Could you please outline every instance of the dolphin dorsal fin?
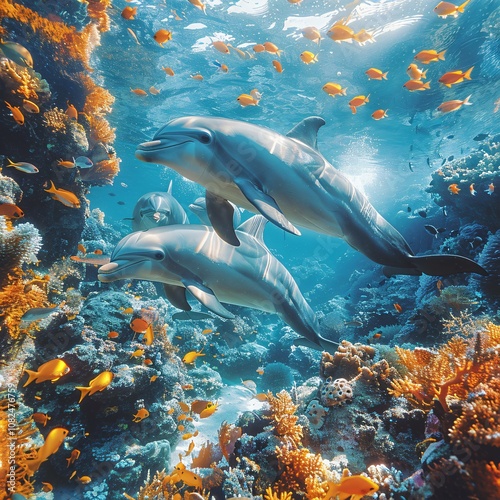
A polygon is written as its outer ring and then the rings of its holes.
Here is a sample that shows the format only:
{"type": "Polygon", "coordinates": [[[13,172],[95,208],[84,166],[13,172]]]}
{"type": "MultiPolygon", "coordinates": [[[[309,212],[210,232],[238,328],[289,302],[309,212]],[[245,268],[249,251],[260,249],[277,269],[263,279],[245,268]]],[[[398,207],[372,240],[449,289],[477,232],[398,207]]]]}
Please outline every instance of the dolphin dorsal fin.
{"type": "Polygon", "coordinates": [[[167,192],[167,194],[170,194],[171,196],[172,192],[172,180],[170,180],[167,192]]]}
{"type": "Polygon", "coordinates": [[[263,237],[264,230],[268,220],[264,216],[258,214],[253,216],[241,224],[237,229],[239,231],[244,232],[256,238],[260,243],[264,244],[263,237]]]}
{"type": "Polygon", "coordinates": [[[324,119],[318,116],[312,116],[307,118],[306,118],[300,122],[286,134],[286,136],[299,141],[313,148],[313,149],[317,149],[317,135],[319,128],[326,124],[324,119]]]}

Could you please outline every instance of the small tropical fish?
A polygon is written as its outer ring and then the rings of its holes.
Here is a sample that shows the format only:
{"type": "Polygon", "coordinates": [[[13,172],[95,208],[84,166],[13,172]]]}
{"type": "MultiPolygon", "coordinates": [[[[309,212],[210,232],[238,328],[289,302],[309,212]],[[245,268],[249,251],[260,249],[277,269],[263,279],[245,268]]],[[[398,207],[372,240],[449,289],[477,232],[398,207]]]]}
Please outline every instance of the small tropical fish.
{"type": "Polygon", "coordinates": [[[123,309],[123,313],[126,314],[131,314],[135,311],[134,310],[132,307],[128,307],[128,308],[123,309]]]}
{"type": "Polygon", "coordinates": [[[454,195],[458,195],[461,190],[458,186],[458,184],[454,183],[455,184],[450,184],[448,187],[449,192],[454,195]]]}
{"type": "Polygon", "coordinates": [[[171,13],[174,15],[174,19],[177,21],[181,21],[183,18],[178,15],[175,9],[171,9],[171,13]]]}
{"type": "Polygon", "coordinates": [[[135,318],[130,322],[130,326],[133,331],[137,333],[144,333],[147,329],[150,324],[150,323],[145,320],[141,318],[135,318]]]}
{"type": "Polygon", "coordinates": [[[141,45],[138,38],[136,34],[131,28],[127,28],[127,31],[135,42],[136,42],[137,45],[141,45]]]}
{"type": "Polygon", "coordinates": [[[489,137],[489,134],[487,133],[481,133],[477,135],[472,139],[475,141],[484,141],[485,139],[489,137]]]}
{"type": "Polygon", "coordinates": [[[109,386],[112,381],[114,377],[113,372],[109,371],[103,371],[92,380],[90,382],[88,387],[78,386],[74,388],[81,391],[80,398],[78,402],[79,404],[87,395],[89,396],[102,391],[109,386]]]}
{"type": "Polygon", "coordinates": [[[207,335],[213,332],[213,329],[205,329],[201,332],[202,334],[203,335],[207,335]]]}
{"type": "Polygon", "coordinates": [[[88,484],[92,481],[91,477],[87,476],[82,476],[77,479],[81,484],[88,484]]]}
{"type": "Polygon", "coordinates": [[[301,30],[304,37],[318,44],[319,44],[321,39],[321,35],[318,29],[314,27],[307,27],[301,30]]]}
{"type": "Polygon", "coordinates": [[[331,82],[327,82],[322,88],[323,91],[334,98],[337,95],[341,95],[345,96],[346,94],[347,88],[342,88],[340,84],[335,83],[331,82]]]}
{"type": "Polygon", "coordinates": [[[70,457],[66,458],[67,462],[67,467],[68,467],[76,461],[80,456],[80,450],[76,449],[73,449],[70,455],[70,457]]]}
{"type": "Polygon", "coordinates": [[[73,471],[69,478],[69,480],[73,479],[77,473],[76,469],[75,471],[73,471]]]}
{"type": "Polygon", "coordinates": [[[182,361],[186,364],[191,364],[195,362],[197,358],[201,356],[205,356],[205,354],[202,354],[202,350],[198,351],[200,352],[195,351],[191,351],[184,355],[182,359],[182,361]]]}
{"type": "Polygon", "coordinates": [[[423,91],[427,89],[430,89],[430,81],[425,82],[425,83],[420,80],[409,80],[402,86],[404,87],[411,92],[418,91],[423,91]]]}
{"type": "Polygon", "coordinates": [[[23,386],[24,388],[36,380],[37,385],[48,380],[54,382],[71,371],[69,367],[61,358],[55,358],[39,366],[37,371],[24,369],[24,373],[28,373],[28,379],[23,386]]]}
{"type": "Polygon", "coordinates": [[[151,383],[157,380],[158,379],[158,375],[153,375],[152,377],[151,375],[150,382],[151,383]]]}
{"type": "Polygon", "coordinates": [[[172,33],[169,31],[165,29],[159,29],[155,34],[153,37],[156,42],[163,48],[163,44],[171,40],[172,38],[172,33]]]}
{"type": "Polygon", "coordinates": [[[362,95],[358,95],[349,101],[349,105],[353,114],[356,114],[357,110],[357,108],[364,105],[369,102],[369,95],[366,96],[362,95]]]}
{"type": "Polygon", "coordinates": [[[414,171],[413,167],[412,162],[408,162],[409,169],[411,172],[415,172],[414,171]]]}
{"type": "Polygon", "coordinates": [[[279,57],[283,51],[278,48],[274,43],[270,42],[265,42],[263,45],[265,49],[265,51],[272,54],[276,54],[279,57]]]}
{"type": "Polygon", "coordinates": [[[439,2],[437,6],[434,8],[434,12],[441,18],[445,19],[449,16],[458,17],[459,13],[464,13],[464,8],[468,5],[471,0],[467,0],[459,6],[457,6],[449,2],[442,2],[444,1],[439,2]]]}
{"type": "Polygon", "coordinates": [[[175,74],[174,70],[172,68],[168,67],[162,67],[162,69],[166,74],[170,76],[174,76],[175,74]]]}
{"type": "Polygon", "coordinates": [[[309,51],[305,51],[300,54],[300,59],[306,64],[312,64],[318,62],[317,55],[316,55],[309,51]]]}
{"type": "Polygon", "coordinates": [[[206,14],[206,8],[205,4],[202,3],[201,0],[188,0],[191,4],[206,14]]]}
{"type": "Polygon", "coordinates": [[[203,81],[203,79],[204,79],[202,75],[198,73],[199,74],[195,74],[189,76],[194,80],[203,81]]]}
{"type": "Polygon", "coordinates": [[[62,443],[69,433],[67,429],[60,427],[56,427],[49,432],[42,447],[38,449],[36,458],[31,460],[25,461],[31,475],[35,473],[43,462],[47,460],[49,456],[57,452],[62,443]]]}
{"type": "Polygon", "coordinates": [[[227,73],[229,70],[228,66],[225,64],[220,63],[220,62],[216,60],[212,62],[214,63],[213,64],[219,68],[222,72],[227,73]]]}
{"type": "Polygon", "coordinates": [[[252,95],[246,94],[242,94],[235,100],[237,100],[239,104],[243,107],[249,106],[257,106],[259,102],[259,100],[255,99],[252,95]]]}
{"type": "Polygon", "coordinates": [[[133,414],[133,420],[131,420],[135,423],[141,422],[144,419],[149,417],[149,413],[147,409],[143,408],[140,408],[134,416],[133,414]]]}
{"type": "Polygon", "coordinates": [[[265,52],[266,50],[265,46],[262,44],[257,44],[252,47],[252,48],[254,52],[259,53],[265,52]]]}
{"type": "Polygon", "coordinates": [[[374,120],[380,120],[388,117],[387,112],[388,110],[379,109],[374,112],[371,115],[374,120]]]}
{"type": "Polygon", "coordinates": [[[108,333],[107,337],[110,339],[115,339],[119,337],[119,333],[115,331],[112,331],[108,333]]]}
{"type": "Polygon", "coordinates": [[[431,225],[424,225],[424,229],[430,234],[437,238],[438,234],[439,234],[442,232],[444,232],[444,228],[436,228],[435,226],[431,225]]]}
{"type": "Polygon", "coordinates": [[[436,109],[444,114],[459,110],[462,106],[463,105],[471,105],[473,104],[469,101],[471,96],[472,95],[468,95],[463,101],[461,100],[452,100],[444,102],[436,109]]]}
{"type": "Polygon", "coordinates": [[[470,183],[469,190],[471,195],[474,196],[477,194],[476,190],[474,188],[474,183],[472,183],[471,185],[470,183]]]}
{"type": "Polygon", "coordinates": [[[144,349],[137,349],[131,354],[130,359],[133,358],[140,357],[145,354],[143,353],[145,352],[144,349]]]}
{"type": "Polygon", "coordinates": [[[426,78],[427,70],[424,71],[418,68],[418,67],[415,63],[411,63],[408,67],[406,71],[411,80],[421,80],[426,78]]]}
{"type": "Polygon", "coordinates": [[[385,73],[380,70],[376,68],[369,68],[365,73],[368,77],[370,79],[379,80],[383,80],[381,79],[387,80],[387,76],[388,72],[385,72],[385,73]]]}
{"type": "Polygon", "coordinates": [[[99,266],[104,265],[110,262],[110,256],[90,254],[83,256],[70,256],[70,259],[76,262],[84,263],[85,264],[99,266]]]}
{"type": "Polygon", "coordinates": [[[259,393],[253,396],[253,398],[254,398],[261,402],[264,402],[268,400],[268,397],[266,393],[259,393]]]}
{"type": "Polygon", "coordinates": [[[70,169],[75,168],[76,164],[72,161],[64,160],[60,159],[57,161],[57,165],[62,167],[70,169]]]}
{"type": "Polygon", "coordinates": [[[365,45],[368,41],[373,42],[375,42],[375,39],[372,34],[371,34],[367,31],[365,29],[361,29],[360,31],[353,36],[353,39],[358,42],[361,46],[365,45]]]}
{"type": "Polygon", "coordinates": [[[22,172],[29,174],[35,174],[39,172],[39,170],[37,167],[30,163],[24,162],[12,162],[8,157],[7,159],[8,163],[5,167],[12,167],[22,172]]]}
{"type": "Polygon", "coordinates": [[[44,428],[49,420],[52,418],[45,413],[38,412],[34,412],[32,416],[34,422],[42,424],[43,424],[44,428]]]}
{"type": "Polygon", "coordinates": [[[21,318],[21,322],[32,322],[41,320],[47,318],[51,315],[60,311],[59,306],[51,306],[53,307],[32,308],[28,310],[23,314],[21,318]]]}
{"type": "Polygon", "coordinates": [[[180,481],[184,482],[186,485],[191,486],[197,488],[201,491],[203,487],[201,477],[193,472],[189,470],[183,470],[178,471],[172,474],[172,479],[177,482],[180,481]]]}
{"type": "Polygon", "coordinates": [[[181,424],[180,423],[177,427],[177,431],[178,430],[181,432],[185,430],[185,426],[181,424]]]}
{"type": "Polygon", "coordinates": [[[437,289],[440,291],[443,289],[444,285],[442,280],[440,279],[439,279],[436,284],[437,289]]]}
{"type": "Polygon", "coordinates": [[[24,120],[25,122],[24,116],[19,107],[15,107],[10,104],[9,102],[5,101],[4,101],[7,107],[8,107],[12,114],[12,116],[15,122],[19,125],[24,125],[24,120]]]}
{"type": "Polygon", "coordinates": [[[401,313],[403,309],[402,306],[398,303],[394,303],[393,305],[395,309],[398,313],[401,313]]]}
{"type": "Polygon", "coordinates": [[[42,490],[42,491],[46,492],[49,492],[53,490],[53,487],[51,483],[47,482],[42,482],[41,484],[43,485],[42,490]]]}
{"type": "Polygon", "coordinates": [[[93,162],[87,157],[83,156],[80,156],[75,159],[73,157],[73,159],[75,166],[81,169],[87,169],[92,167],[93,166],[93,162]]]}
{"type": "Polygon", "coordinates": [[[131,92],[137,95],[142,96],[146,96],[148,95],[146,91],[142,89],[138,88],[132,89],[131,87],[131,92]]]}
{"type": "Polygon", "coordinates": [[[263,367],[258,367],[256,370],[256,371],[259,375],[263,375],[265,370],[264,369],[263,367]]]}
{"type": "Polygon", "coordinates": [[[153,364],[153,361],[151,359],[147,358],[145,359],[144,360],[144,364],[147,366],[149,366],[153,364]]]}
{"type": "Polygon", "coordinates": [[[19,44],[15,42],[5,41],[0,40],[0,48],[5,56],[12,61],[22,66],[33,68],[33,59],[30,53],[26,48],[19,44]]]}
{"type": "Polygon", "coordinates": [[[224,42],[220,41],[215,41],[211,43],[213,44],[212,45],[215,49],[224,54],[228,54],[231,52],[230,51],[228,47],[224,42]]]}
{"type": "Polygon", "coordinates": [[[16,219],[21,218],[24,216],[24,212],[18,207],[14,204],[8,203],[3,203],[1,204],[0,205],[0,215],[9,218],[16,219]]]}
{"type": "Polygon", "coordinates": [[[38,105],[29,100],[25,99],[23,99],[23,103],[22,105],[24,109],[30,113],[35,114],[39,113],[40,110],[39,109],[38,105]]]}
{"type": "Polygon", "coordinates": [[[53,199],[60,202],[64,205],[71,208],[80,208],[80,202],[76,195],[69,191],[60,188],[56,188],[52,180],[51,182],[50,180],[51,186],[49,189],[44,190],[49,193],[53,199]]]}
{"type": "Polygon", "coordinates": [[[149,89],[149,92],[153,95],[158,95],[160,94],[160,90],[156,88],[153,86],[152,85],[149,89]]]}
{"type": "Polygon", "coordinates": [[[66,115],[71,119],[76,121],[78,118],[78,112],[76,108],[68,101],[67,104],[67,108],[65,112],[66,115]]]}
{"type": "Polygon", "coordinates": [[[414,59],[419,61],[423,64],[428,64],[431,62],[436,62],[440,60],[445,60],[445,55],[446,49],[438,53],[436,50],[424,50],[417,53],[414,57],[414,59]]]}
{"type": "Polygon", "coordinates": [[[374,494],[379,488],[377,484],[366,476],[360,475],[348,476],[345,472],[339,483],[328,482],[328,490],[326,498],[350,498],[350,500],[360,500],[365,496],[374,494]]]}
{"type": "MultiPolygon", "coordinates": [[[[182,421],[186,420],[187,416],[185,414],[181,414],[177,416],[177,421],[182,421]]],[[[187,411],[189,411],[188,409],[187,411]]]]}
{"type": "Polygon", "coordinates": [[[273,66],[276,71],[276,72],[281,73],[283,72],[283,68],[281,62],[277,60],[273,60],[272,63],[273,66]]]}
{"type": "Polygon", "coordinates": [[[133,7],[127,6],[122,10],[121,15],[121,17],[127,20],[134,20],[137,13],[137,7],[133,7]]]}
{"type": "Polygon", "coordinates": [[[188,440],[192,438],[193,436],[193,434],[191,433],[186,433],[181,436],[183,440],[188,440]]]}
{"type": "Polygon", "coordinates": [[[184,390],[193,390],[194,388],[195,387],[191,384],[185,384],[180,387],[184,390]]]}
{"type": "Polygon", "coordinates": [[[214,403],[209,402],[206,406],[199,414],[200,418],[207,418],[213,414],[218,409],[218,405],[214,403]]]}
{"type": "Polygon", "coordinates": [[[183,412],[189,412],[190,410],[190,406],[186,403],[182,401],[179,401],[178,403],[180,407],[183,412]]]}
{"type": "Polygon", "coordinates": [[[460,83],[464,81],[464,79],[471,80],[471,73],[474,68],[474,66],[466,70],[468,71],[463,72],[459,70],[457,71],[453,71],[445,73],[438,81],[448,87],[451,88],[452,85],[460,83]]]}
{"type": "Polygon", "coordinates": [[[188,447],[187,451],[186,451],[184,456],[186,457],[190,455],[194,449],[195,448],[195,444],[194,441],[191,441],[188,447]]]}
{"type": "Polygon", "coordinates": [[[377,333],[373,334],[372,339],[376,340],[381,338],[382,337],[382,333],[380,332],[375,332],[377,333]]]}
{"type": "Polygon", "coordinates": [[[149,324],[144,333],[143,341],[147,346],[152,345],[152,344],[154,340],[154,332],[152,324],[149,324]]]}
{"type": "Polygon", "coordinates": [[[346,42],[352,43],[352,41],[355,37],[355,33],[353,29],[344,24],[344,19],[342,19],[336,23],[331,27],[327,33],[329,37],[337,43],[346,42]]]}
{"type": "Polygon", "coordinates": [[[495,187],[493,183],[490,183],[488,187],[485,191],[488,195],[492,195],[494,193],[495,187]]]}

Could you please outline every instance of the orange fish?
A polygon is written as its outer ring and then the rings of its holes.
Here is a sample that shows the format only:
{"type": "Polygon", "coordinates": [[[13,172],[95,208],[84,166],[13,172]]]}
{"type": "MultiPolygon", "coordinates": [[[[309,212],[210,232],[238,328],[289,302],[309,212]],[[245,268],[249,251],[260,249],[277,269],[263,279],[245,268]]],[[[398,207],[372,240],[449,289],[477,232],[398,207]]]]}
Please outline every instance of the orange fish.
{"type": "Polygon", "coordinates": [[[77,120],[78,118],[78,112],[74,106],[68,101],[67,104],[67,108],[65,112],[65,113],[70,119],[77,120]]]}
{"type": "Polygon", "coordinates": [[[241,94],[236,100],[242,107],[251,106],[257,106],[259,102],[259,100],[254,98],[252,95],[246,94],[241,94]]]}
{"type": "Polygon", "coordinates": [[[152,377],[151,375],[150,382],[151,383],[157,380],[158,379],[158,375],[153,375],[152,377]]]}
{"type": "Polygon", "coordinates": [[[277,60],[273,60],[272,63],[273,67],[275,68],[276,72],[281,73],[283,72],[283,70],[281,62],[277,60]]]}
{"type": "Polygon", "coordinates": [[[265,49],[265,51],[272,54],[276,54],[279,57],[283,51],[278,48],[274,43],[270,42],[265,42],[263,45],[265,49]]]}
{"type": "Polygon", "coordinates": [[[355,34],[354,30],[353,30],[344,23],[344,19],[342,19],[336,23],[331,27],[327,33],[330,38],[339,44],[343,41],[351,43],[354,38],[355,34]]]}
{"type": "Polygon", "coordinates": [[[476,190],[474,188],[474,183],[472,183],[471,185],[470,183],[469,190],[471,195],[474,196],[477,194],[476,190]]]}
{"type": "Polygon", "coordinates": [[[130,322],[130,326],[133,331],[137,333],[142,333],[146,332],[147,328],[149,327],[149,323],[145,320],[141,318],[135,318],[130,322]]]}
{"type": "Polygon", "coordinates": [[[19,125],[24,125],[24,120],[25,122],[24,116],[19,107],[15,107],[10,104],[9,102],[5,101],[4,101],[7,107],[8,107],[12,114],[12,116],[15,122],[19,125]]]}
{"type": "Polygon", "coordinates": [[[35,459],[27,460],[28,474],[33,475],[37,471],[41,464],[49,458],[52,454],[56,453],[66,437],[68,436],[69,432],[68,430],[61,427],[56,427],[50,431],[46,438],[42,447],[38,449],[35,459]]]}
{"type": "Polygon", "coordinates": [[[356,114],[357,110],[357,106],[358,107],[362,106],[369,102],[369,96],[359,95],[349,101],[349,105],[353,114],[356,114]]]}
{"type": "Polygon", "coordinates": [[[142,89],[138,88],[134,89],[130,88],[131,92],[137,95],[142,96],[147,96],[148,94],[147,92],[142,89]]]}
{"type": "Polygon", "coordinates": [[[145,354],[143,353],[145,352],[144,349],[137,349],[131,354],[130,359],[138,357],[140,357],[145,354]]]}
{"type": "Polygon", "coordinates": [[[471,96],[472,95],[468,95],[463,101],[461,100],[455,100],[447,101],[441,104],[437,109],[439,111],[443,113],[447,113],[459,110],[462,106],[463,105],[472,105],[472,104],[469,100],[471,96]]]}
{"type": "Polygon", "coordinates": [[[368,77],[370,79],[379,80],[383,80],[381,79],[387,80],[387,76],[388,72],[385,72],[385,73],[380,70],[376,68],[369,68],[365,73],[368,77]]]}
{"type": "Polygon", "coordinates": [[[493,183],[490,183],[488,187],[485,191],[488,195],[492,195],[494,193],[495,187],[493,183]]]}
{"type": "Polygon", "coordinates": [[[3,203],[1,204],[0,205],[0,215],[4,216],[8,218],[12,218],[14,219],[21,218],[24,216],[24,212],[18,207],[14,204],[8,203],[3,203]]]}
{"type": "Polygon", "coordinates": [[[135,310],[131,307],[124,309],[123,312],[125,314],[132,314],[134,311],[135,310]]]}
{"type": "Polygon", "coordinates": [[[253,46],[253,51],[257,53],[265,52],[266,50],[265,46],[262,44],[257,44],[253,46]]]}
{"type": "Polygon", "coordinates": [[[23,371],[29,375],[27,382],[22,386],[25,387],[34,381],[38,384],[45,381],[50,381],[54,382],[60,379],[64,375],[65,375],[71,371],[69,367],[62,359],[56,358],[39,366],[38,371],[34,371],[26,369],[23,371]]]}
{"type": "Polygon", "coordinates": [[[398,303],[394,303],[393,305],[397,312],[400,313],[401,313],[403,309],[401,305],[398,303]]]}
{"type": "Polygon", "coordinates": [[[182,421],[186,420],[186,416],[185,414],[181,414],[177,416],[177,421],[182,421]]]}
{"type": "Polygon", "coordinates": [[[322,88],[323,91],[334,98],[337,95],[341,95],[345,96],[346,94],[347,88],[342,88],[340,84],[335,83],[331,82],[327,82],[322,88]]]}
{"type": "Polygon", "coordinates": [[[190,75],[191,78],[195,80],[202,81],[204,79],[202,75],[198,73],[199,74],[190,75]]]}
{"type": "Polygon", "coordinates": [[[127,6],[122,10],[121,15],[121,17],[127,20],[134,20],[137,13],[137,7],[133,7],[127,6]]]}
{"type": "Polygon", "coordinates": [[[185,440],[191,439],[193,436],[193,434],[191,433],[186,433],[182,435],[182,439],[185,440]]]}
{"type": "Polygon", "coordinates": [[[43,485],[42,490],[42,491],[47,492],[49,492],[53,490],[53,487],[51,483],[45,482],[40,483],[43,485]]]}
{"type": "Polygon", "coordinates": [[[454,183],[455,184],[450,184],[448,187],[449,192],[454,195],[458,195],[461,190],[458,186],[458,184],[454,183]]]}
{"type": "Polygon", "coordinates": [[[185,426],[181,424],[180,423],[177,427],[177,429],[181,432],[185,430],[185,426]]]}
{"type": "Polygon", "coordinates": [[[259,375],[263,375],[264,373],[264,368],[262,367],[260,367],[256,369],[256,371],[259,375]]]}
{"type": "Polygon", "coordinates": [[[448,87],[451,88],[452,85],[460,83],[464,81],[464,79],[471,80],[471,73],[474,67],[469,68],[465,73],[459,70],[445,73],[438,81],[448,87]]]}
{"type": "Polygon", "coordinates": [[[77,196],[73,193],[69,191],[60,188],[56,188],[53,182],[50,180],[51,186],[49,189],[43,189],[50,194],[53,199],[60,202],[64,205],[70,208],[80,208],[80,202],[77,196]]]}
{"type": "Polygon", "coordinates": [[[153,95],[158,95],[160,94],[160,90],[156,88],[153,86],[152,85],[149,89],[149,92],[153,95]]]}
{"type": "Polygon", "coordinates": [[[306,64],[313,64],[317,62],[318,62],[317,53],[316,55],[309,51],[304,51],[299,56],[302,61],[306,64]]]}
{"type": "Polygon", "coordinates": [[[175,74],[174,70],[172,68],[168,67],[162,67],[162,69],[166,74],[170,76],[174,76],[175,74]]]}
{"type": "Polygon", "coordinates": [[[181,360],[186,364],[190,364],[195,363],[196,359],[201,356],[205,356],[206,355],[201,353],[203,349],[198,352],[196,351],[191,351],[184,355],[185,356],[181,360]]]}
{"type": "Polygon", "coordinates": [[[318,44],[319,44],[321,39],[321,35],[318,29],[314,27],[307,27],[303,29],[302,30],[302,35],[306,38],[318,44]]]}
{"type": "Polygon", "coordinates": [[[430,89],[430,81],[425,82],[425,83],[420,80],[409,80],[402,86],[404,87],[411,92],[418,91],[423,91],[427,89],[430,89]]]}
{"type": "Polygon", "coordinates": [[[194,441],[191,441],[188,447],[187,451],[186,451],[184,456],[186,457],[190,455],[194,449],[195,445],[194,441]]]}
{"type": "Polygon", "coordinates": [[[76,164],[72,161],[64,160],[60,159],[57,161],[57,165],[66,168],[75,168],[76,164]]]}
{"type": "Polygon", "coordinates": [[[40,110],[39,109],[38,105],[26,99],[23,99],[23,103],[22,105],[24,109],[30,113],[35,114],[39,113],[40,110]]]}
{"type": "Polygon", "coordinates": [[[88,395],[89,396],[102,391],[109,386],[112,381],[114,377],[113,372],[109,371],[103,371],[93,379],[90,382],[88,387],[78,386],[74,388],[81,391],[79,403],[88,395]]]}
{"type": "Polygon", "coordinates": [[[372,34],[371,34],[364,29],[363,29],[356,33],[353,37],[353,39],[358,42],[361,46],[365,45],[368,41],[373,42],[375,42],[375,39],[372,34]]]}
{"type": "Polygon", "coordinates": [[[90,477],[88,476],[82,476],[78,478],[78,481],[82,484],[88,484],[92,481],[90,477]]]}
{"type": "Polygon", "coordinates": [[[229,54],[230,52],[229,48],[228,47],[224,42],[220,41],[215,41],[211,43],[215,49],[224,54],[229,54]]]}
{"type": "Polygon", "coordinates": [[[424,71],[418,68],[418,67],[415,63],[411,63],[408,67],[406,71],[411,80],[421,80],[426,78],[427,70],[424,71]]]}
{"type": "Polygon", "coordinates": [[[80,455],[80,451],[77,449],[73,449],[70,455],[70,457],[66,458],[67,462],[67,467],[68,467],[72,464],[78,459],[80,455]]]}
{"type": "Polygon", "coordinates": [[[133,414],[133,420],[131,420],[135,423],[141,422],[144,419],[149,417],[149,413],[147,409],[143,408],[140,408],[134,416],[133,414]]]}
{"type": "Polygon", "coordinates": [[[202,0],[188,0],[191,4],[206,14],[206,6],[200,1],[202,0]]]}
{"type": "Polygon", "coordinates": [[[85,254],[86,254],[86,248],[83,244],[79,243],[77,247],[77,250],[82,253],[85,254]]]}
{"type": "Polygon", "coordinates": [[[147,346],[152,345],[152,344],[154,340],[154,333],[152,324],[149,324],[144,333],[143,341],[147,346]]]}
{"type": "Polygon", "coordinates": [[[195,387],[191,384],[185,384],[180,387],[184,390],[193,390],[194,388],[195,387]]]}
{"type": "Polygon", "coordinates": [[[34,412],[32,416],[34,422],[42,424],[43,424],[44,428],[49,420],[52,418],[45,413],[38,412],[34,412]]]}
{"type": "Polygon", "coordinates": [[[377,339],[381,338],[382,334],[383,333],[378,332],[376,333],[371,337],[376,340],[377,339]]]}
{"type": "Polygon", "coordinates": [[[380,120],[384,118],[388,117],[387,112],[388,110],[379,109],[374,112],[371,115],[374,120],[380,120]]]}
{"type": "Polygon", "coordinates": [[[444,50],[438,53],[436,50],[423,50],[414,56],[414,59],[419,61],[423,64],[428,64],[431,62],[436,62],[440,60],[445,60],[445,57],[444,57],[446,50],[444,50]]]}
{"type": "Polygon", "coordinates": [[[437,289],[440,291],[442,290],[444,285],[443,284],[442,280],[439,279],[436,284],[437,289]]]}
{"type": "Polygon", "coordinates": [[[161,29],[157,31],[153,37],[156,42],[163,48],[163,44],[171,40],[172,38],[172,33],[169,31],[165,29],[161,29]]]}
{"type": "Polygon", "coordinates": [[[434,8],[434,12],[440,17],[444,19],[449,16],[458,17],[459,13],[463,13],[465,7],[469,4],[470,0],[466,0],[464,3],[459,6],[457,6],[449,2],[442,2],[444,1],[439,2],[437,6],[434,8]]]}
{"type": "Polygon", "coordinates": [[[190,410],[190,406],[186,403],[182,401],[179,401],[178,403],[180,407],[183,412],[189,412],[190,410]]]}
{"type": "Polygon", "coordinates": [[[94,254],[97,255],[103,255],[103,251],[100,249],[96,249],[95,251],[94,249],[94,254]]]}
{"type": "Polygon", "coordinates": [[[108,338],[110,339],[114,339],[119,337],[119,333],[115,331],[112,331],[108,333],[108,338]]]}
{"type": "Polygon", "coordinates": [[[144,360],[144,364],[148,366],[152,365],[153,363],[153,361],[151,359],[147,358],[144,360]]]}

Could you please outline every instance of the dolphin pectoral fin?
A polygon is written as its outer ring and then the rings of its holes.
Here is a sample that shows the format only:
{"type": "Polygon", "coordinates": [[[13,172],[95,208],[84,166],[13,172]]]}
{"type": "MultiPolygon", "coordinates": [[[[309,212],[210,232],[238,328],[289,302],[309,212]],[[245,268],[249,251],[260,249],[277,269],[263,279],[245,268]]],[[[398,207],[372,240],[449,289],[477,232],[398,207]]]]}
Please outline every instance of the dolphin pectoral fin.
{"type": "Polygon", "coordinates": [[[383,269],[383,274],[388,278],[395,275],[411,275],[418,276],[422,275],[422,272],[415,268],[386,266],[384,266],[383,269]]]}
{"type": "Polygon", "coordinates": [[[229,201],[222,197],[209,191],[206,191],[206,204],[207,214],[214,229],[218,236],[227,243],[234,246],[239,246],[240,243],[235,233],[233,225],[233,220],[234,208],[229,201]]]}
{"type": "Polygon", "coordinates": [[[489,273],[482,267],[471,259],[457,255],[426,255],[424,256],[410,256],[409,258],[411,263],[416,269],[422,273],[433,276],[446,276],[459,273],[474,273],[485,276],[489,273]]]}
{"type": "Polygon", "coordinates": [[[170,303],[175,307],[184,311],[190,311],[191,307],[187,301],[185,293],[186,289],[183,287],[175,285],[170,285],[164,283],[163,286],[166,296],[170,303]]]}
{"type": "Polygon", "coordinates": [[[202,304],[208,309],[219,316],[229,319],[233,319],[235,316],[222,305],[217,298],[211,289],[197,282],[184,280],[183,283],[189,292],[202,304]]]}
{"type": "Polygon", "coordinates": [[[235,182],[243,194],[253,206],[254,205],[261,214],[276,225],[284,230],[296,235],[301,235],[300,231],[288,221],[279,208],[275,200],[270,196],[254,185],[250,180],[244,179],[235,179],[235,182]]]}
{"type": "Polygon", "coordinates": [[[186,320],[191,320],[196,321],[194,320],[209,319],[214,319],[212,318],[214,317],[207,313],[204,313],[196,311],[185,311],[181,312],[175,313],[172,315],[172,319],[181,321],[186,320]]]}

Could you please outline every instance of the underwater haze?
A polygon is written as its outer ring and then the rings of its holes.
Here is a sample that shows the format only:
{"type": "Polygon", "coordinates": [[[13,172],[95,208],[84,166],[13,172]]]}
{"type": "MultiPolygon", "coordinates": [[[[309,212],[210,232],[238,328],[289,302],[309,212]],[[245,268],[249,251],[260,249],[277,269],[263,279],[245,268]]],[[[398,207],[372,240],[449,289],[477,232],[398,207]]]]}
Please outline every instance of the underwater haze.
{"type": "Polygon", "coordinates": [[[495,0],[466,0],[458,4],[433,0],[61,0],[0,0],[0,500],[133,499],[377,500],[494,500],[500,498],[500,7],[495,0]]]}

